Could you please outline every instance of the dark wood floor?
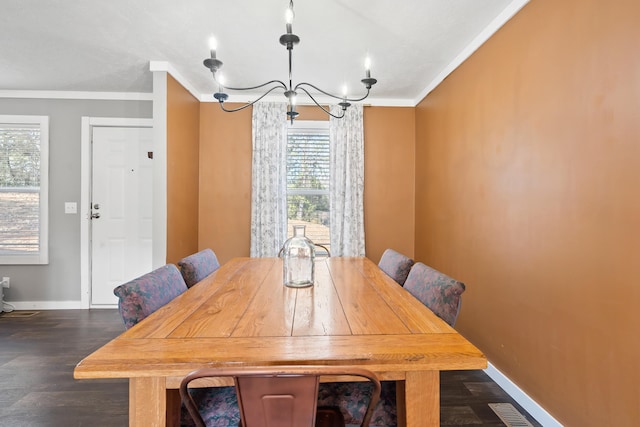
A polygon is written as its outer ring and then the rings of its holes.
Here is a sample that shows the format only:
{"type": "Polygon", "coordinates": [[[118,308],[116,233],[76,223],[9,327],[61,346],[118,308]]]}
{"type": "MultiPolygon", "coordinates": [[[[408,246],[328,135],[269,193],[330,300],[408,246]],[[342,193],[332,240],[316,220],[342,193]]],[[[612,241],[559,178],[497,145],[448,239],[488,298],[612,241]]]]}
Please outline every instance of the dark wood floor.
{"type": "MultiPolygon", "coordinates": [[[[32,315],[26,312],[3,313],[0,318],[0,426],[23,427],[47,426],[56,427],[89,426],[93,427],[126,426],[128,422],[128,384],[126,380],[74,380],[72,373],[75,366],[82,358],[122,332],[124,328],[117,310],[58,310],[38,312],[32,315]]],[[[512,403],[535,426],[540,426],[482,371],[455,371],[443,373],[441,377],[441,425],[452,426],[505,426],[489,407],[489,403],[512,403]]]]}

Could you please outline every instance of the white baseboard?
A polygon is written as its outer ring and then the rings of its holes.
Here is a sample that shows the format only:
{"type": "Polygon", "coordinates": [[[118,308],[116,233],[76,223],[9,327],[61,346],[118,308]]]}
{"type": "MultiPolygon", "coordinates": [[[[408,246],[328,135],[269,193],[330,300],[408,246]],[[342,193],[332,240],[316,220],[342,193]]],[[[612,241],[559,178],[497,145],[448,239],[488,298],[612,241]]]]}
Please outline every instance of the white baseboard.
{"type": "Polygon", "coordinates": [[[11,301],[5,301],[6,304],[13,306],[15,310],[47,310],[78,309],[82,309],[81,301],[19,301],[15,302],[11,301]]]}
{"type": "Polygon", "coordinates": [[[538,422],[545,427],[563,427],[561,423],[551,416],[546,410],[530,397],[506,376],[492,365],[491,363],[488,363],[488,368],[483,371],[490,377],[508,394],[533,417],[538,422]]]}
{"type": "MultiPolygon", "coordinates": [[[[81,309],[86,309],[83,305],[81,301],[23,301],[15,302],[5,301],[5,304],[12,306],[14,310],[58,310],[81,309]]],[[[117,309],[119,305],[115,304],[110,305],[92,305],[90,309],[117,309]]]]}

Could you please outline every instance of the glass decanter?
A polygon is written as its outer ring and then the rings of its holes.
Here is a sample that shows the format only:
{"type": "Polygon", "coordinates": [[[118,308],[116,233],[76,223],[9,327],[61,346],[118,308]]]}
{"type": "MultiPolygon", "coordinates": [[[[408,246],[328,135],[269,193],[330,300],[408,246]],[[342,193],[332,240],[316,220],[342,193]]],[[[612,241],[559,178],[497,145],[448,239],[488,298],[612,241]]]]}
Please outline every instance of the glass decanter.
{"type": "Polygon", "coordinates": [[[285,286],[298,288],[312,286],[314,282],[314,272],[315,246],[312,241],[305,236],[305,225],[293,225],[293,236],[284,243],[283,250],[283,277],[285,286]]]}

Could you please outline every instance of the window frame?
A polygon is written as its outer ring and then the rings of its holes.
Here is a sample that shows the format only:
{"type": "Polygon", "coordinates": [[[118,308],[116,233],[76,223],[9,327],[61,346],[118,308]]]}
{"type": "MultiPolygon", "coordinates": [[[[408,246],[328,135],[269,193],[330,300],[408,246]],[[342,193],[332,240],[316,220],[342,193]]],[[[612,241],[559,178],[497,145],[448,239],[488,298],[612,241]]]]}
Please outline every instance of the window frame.
{"type": "Polygon", "coordinates": [[[49,116],[23,115],[0,115],[0,126],[13,124],[34,125],[40,128],[40,168],[39,205],[39,229],[38,252],[33,254],[25,255],[26,254],[4,255],[0,254],[0,265],[41,265],[49,263],[48,254],[48,227],[49,219],[48,215],[49,207],[48,199],[49,177],[49,116]]]}

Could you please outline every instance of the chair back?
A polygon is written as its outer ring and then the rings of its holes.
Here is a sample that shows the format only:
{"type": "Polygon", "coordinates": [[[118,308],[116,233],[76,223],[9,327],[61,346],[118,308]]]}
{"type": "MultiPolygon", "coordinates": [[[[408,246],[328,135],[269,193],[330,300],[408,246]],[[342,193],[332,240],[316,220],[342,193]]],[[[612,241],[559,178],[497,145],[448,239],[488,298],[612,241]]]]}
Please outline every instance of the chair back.
{"type": "Polygon", "coordinates": [[[316,258],[323,257],[331,257],[331,255],[330,251],[328,247],[324,245],[316,243],[314,243],[315,249],[315,254],[316,258]]]}
{"type": "MultiPolygon", "coordinates": [[[[313,243],[315,251],[314,250],[316,259],[317,258],[326,257],[331,257],[331,253],[328,247],[324,245],[316,243],[313,243]]],[[[285,246],[281,247],[278,253],[278,257],[282,259],[284,252],[284,247],[285,246]]]]}
{"type": "MultiPolygon", "coordinates": [[[[318,391],[320,376],[331,376],[346,375],[365,378],[373,384],[373,388],[366,413],[361,426],[368,426],[375,406],[379,400],[381,385],[375,374],[367,370],[349,367],[323,366],[275,366],[266,368],[256,367],[232,368],[206,368],[192,372],[183,379],[180,386],[180,395],[185,406],[198,427],[206,427],[197,406],[189,390],[190,383],[201,378],[220,377],[234,377],[238,399],[242,427],[311,427],[344,425],[344,419],[339,411],[337,422],[327,423],[327,419],[320,415],[317,409],[318,391]]],[[[321,411],[325,415],[329,413],[321,411]]]]}
{"type": "Polygon", "coordinates": [[[175,265],[168,264],[151,272],[130,281],[119,286],[114,289],[114,294],[119,297],[118,307],[126,328],[130,328],[172,300],[177,296],[186,291],[187,287],[180,273],[175,265]]]}
{"type": "Polygon", "coordinates": [[[378,264],[379,268],[399,284],[404,285],[408,275],[414,263],[412,259],[392,249],[386,249],[383,254],[378,264]]]}
{"type": "Polygon", "coordinates": [[[460,310],[461,302],[461,295],[466,288],[464,284],[418,261],[411,269],[404,286],[407,290],[452,327],[454,326],[460,310]]]}
{"type": "Polygon", "coordinates": [[[221,267],[214,251],[208,248],[188,256],[184,258],[177,263],[186,284],[189,288],[197,283],[221,267]]]}

